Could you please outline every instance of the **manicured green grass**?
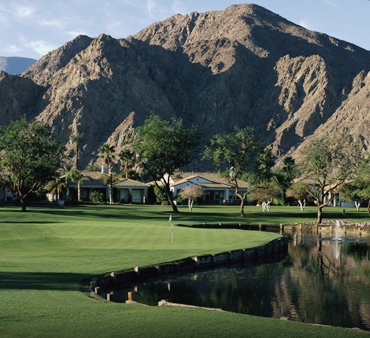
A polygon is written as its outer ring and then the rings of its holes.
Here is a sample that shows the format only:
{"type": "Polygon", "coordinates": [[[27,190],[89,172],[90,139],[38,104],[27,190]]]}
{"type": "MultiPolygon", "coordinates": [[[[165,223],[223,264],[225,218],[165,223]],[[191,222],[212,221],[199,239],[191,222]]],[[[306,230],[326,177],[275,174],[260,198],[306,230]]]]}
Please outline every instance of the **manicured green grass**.
{"type": "MultiPolygon", "coordinates": [[[[29,208],[29,213],[20,213],[17,208],[0,208],[0,337],[219,337],[359,337],[368,335],[363,333],[336,328],[316,326],[237,314],[185,308],[151,307],[110,303],[96,299],[80,291],[85,279],[96,274],[176,260],[190,256],[256,246],[264,244],[279,236],[271,233],[220,229],[198,229],[174,227],[174,244],[171,243],[171,229],[168,218],[171,213],[170,207],[148,206],[110,206],[99,205],[59,208],[29,208]]],[[[263,214],[260,208],[251,206],[246,208],[247,217],[242,222],[272,224],[314,221],[316,208],[307,208],[304,214],[294,207],[281,208],[273,207],[270,213],[263,214]]],[[[185,207],[180,207],[181,213],[174,215],[173,223],[186,223],[241,222],[237,207],[195,207],[191,214],[185,207]]],[[[346,218],[367,220],[365,212],[351,214],[347,212],[346,218]]],[[[332,209],[330,217],[335,219],[343,218],[339,209],[332,209]]]]}

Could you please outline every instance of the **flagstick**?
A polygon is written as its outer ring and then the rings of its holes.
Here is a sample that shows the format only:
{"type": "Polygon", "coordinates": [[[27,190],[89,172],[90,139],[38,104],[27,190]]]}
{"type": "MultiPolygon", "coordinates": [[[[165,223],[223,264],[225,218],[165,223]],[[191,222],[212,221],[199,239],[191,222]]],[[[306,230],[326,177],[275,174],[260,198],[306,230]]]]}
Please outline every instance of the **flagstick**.
{"type": "Polygon", "coordinates": [[[171,222],[171,230],[172,228],[171,235],[171,242],[173,245],[173,225],[171,222]]]}
{"type": "Polygon", "coordinates": [[[169,221],[171,225],[171,242],[173,245],[173,228],[172,217],[172,213],[169,218],[169,221]]]}

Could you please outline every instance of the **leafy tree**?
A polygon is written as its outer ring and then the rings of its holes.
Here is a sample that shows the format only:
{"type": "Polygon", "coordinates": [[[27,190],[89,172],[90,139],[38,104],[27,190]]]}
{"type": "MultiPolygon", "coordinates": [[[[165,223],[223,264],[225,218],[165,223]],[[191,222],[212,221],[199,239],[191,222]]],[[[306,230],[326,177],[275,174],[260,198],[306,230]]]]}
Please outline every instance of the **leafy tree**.
{"type": "MultiPolygon", "coordinates": [[[[342,188],[340,194],[342,201],[349,202],[354,202],[357,211],[359,211],[360,205],[362,200],[368,200],[368,198],[364,198],[362,197],[365,190],[370,189],[369,182],[367,182],[361,178],[355,182],[353,180],[350,184],[345,184],[342,188]]],[[[368,212],[370,215],[369,211],[370,204],[370,200],[369,198],[368,212]]]]}
{"type": "Polygon", "coordinates": [[[110,166],[115,157],[114,152],[115,154],[115,147],[110,145],[109,143],[105,143],[99,147],[98,151],[100,154],[99,158],[103,159],[104,164],[108,167],[108,174],[110,174],[110,170],[111,170],[110,166]]]}
{"type": "Polygon", "coordinates": [[[370,216],[370,156],[367,156],[364,161],[359,164],[356,177],[351,181],[347,181],[344,185],[341,191],[341,196],[342,200],[349,201],[355,201],[356,207],[359,211],[360,201],[363,200],[368,201],[367,211],[370,216]]]}
{"type": "Polygon", "coordinates": [[[235,128],[235,132],[225,135],[218,134],[212,137],[209,144],[204,151],[204,158],[213,160],[214,164],[217,168],[222,168],[226,169],[226,176],[235,189],[235,195],[241,200],[240,211],[241,217],[244,217],[244,206],[247,196],[260,187],[265,187],[271,176],[271,168],[273,165],[273,158],[271,152],[263,147],[260,141],[256,140],[252,128],[235,128]],[[247,181],[250,185],[244,194],[240,193],[239,182],[240,179],[247,181]]]}
{"type": "Polygon", "coordinates": [[[159,203],[161,203],[167,200],[168,200],[167,195],[164,191],[157,186],[154,186],[153,190],[156,198],[156,202],[159,203]]]}
{"type": "Polygon", "coordinates": [[[92,191],[89,196],[89,199],[94,203],[102,202],[104,199],[104,197],[102,193],[98,191],[92,191]]]}
{"type": "Polygon", "coordinates": [[[115,173],[109,173],[108,175],[104,174],[100,177],[100,178],[106,186],[107,184],[109,188],[109,204],[112,204],[113,202],[112,191],[113,193],[113,185],[118,182],[119,182],[120,176],[115,173]]]}
{"type": "Polygon", "coordinates": [[[296,182],[291,185],[291,186],[286,192],[286,196],[289,197],[293,198],[298,201],[301,211],[304,211],[305,205],[305,201],[307,198],[309,187],[309,185],[305,183],[301,182],[296,182]]]}
{"type": "Polygon", "coordinates": [[[79,170],[78,169],[79,151],[79,146],[83,138],[84,134],[76,133],[72,133],[69,138],[72,143],[74,144],[75,148],[75,165],[74,163],[75,169],[79,170]]]}
{"type": "Polygon", "coordinates": [[[337,137],[326,137],[319,139],[314,139],[303,149],[302,154],[303,160],[300,166],[302,174],[301,178],[301,182],[309,183],[306,191],[314,200],[318,206],[317,225],[322,222],[322,211],[332,200],[335,194],[340,191],[345,182],[354,178],[358,164],[361,160],[361,150],[360,143],[353,140],[349,134],[342,134],[337,137]]]}
{"type": "Polygon", "coordinates": [[[66,177],[71,179],[73,181],[71,182],[77,183],[77,196],[78,203],[81,199],[81,184],[86,181],[91,180],[89,177],[85,176],[79,171],[76,169],[72,169],[71,171],[67,172],[66,177]]]}
{"type": "Polygon", "coordinates": [[[197,147],[199,144],[199,136],[196,126],[189,129],[185,128],[181,119],[171,119],[170,121],[162,120],[159,116],[152,112],[143,125],[135,129],[136,134],[131,144],[131,149],[140,167],[148,173],[155,182],[156,186],[166,194],[168,201],[172,207],[174,212],[178,212],[177,208],[170,190],[170,177],[176,169],[180,168],[190,163],[195,157],[197,153],[197,147]]]}
{"type": "Polygon", "coordinates": [[[180,191],[179,195],[184,199],[187,199],[188,201],[188,206],[190,211],[192,211],[194,200],[201,197],[204,195],[204,191],[200,188],[193,185],[189,185],[180,191]]]}
{"type": "Polygon", "coordinates": [[[296,176],[297,168],[295,161],[290,155],[284,158],[282,167],[275,166],[272,170],[272,175],[279,191],[279,194],[276,195],[274,199],[281,205],[285,205],[287,196],[286,193],[290,187],[293,180],[296,176]]]}
{"type": "Polygon", "coordinates": [[[286,156],[283,161],[283,165],[282,170],[284,172],[286,179],[287,182],[289,182],[294,179],[297,171],[297,166],[294,159],[290,156],[286,156]]]}
{"type": "Polygon", "coordinates": [[[129,178],[130,170],[134,164],[135,162],[135,158],[133,152],[129,149],[123,149],[118,155],[120,159],[121,163],[121,170],[123,169],[125,176],[126,179],[129,178]]]}
{"type": "Polygon", "coordinates": [[[24,117],[19,120],[11,122],[8,126],[4,126],[0,127],[0,167],[2,180],[7,183],[8,188],[15,197],[19,199],[22,207],[22,211],[26,211],[26,204],[25,200],[28,195],[35,192],[50,180],[57,176],[57,171],[61,166],[64,155],[64,148],[56,138],[51,133],[48,126],[38,122],[28,123],[24,117]]]}
{"type": "Polygon", "coordinates": [[[268,204],[268,205],[272,203],[274,199],[279,198],[281,195],[280,187],[276,179],[276,178],[269,182],[264,184],[259,187],[256,188],[250,195],[252,199],[258,201],[258,202],[268,204]]]}

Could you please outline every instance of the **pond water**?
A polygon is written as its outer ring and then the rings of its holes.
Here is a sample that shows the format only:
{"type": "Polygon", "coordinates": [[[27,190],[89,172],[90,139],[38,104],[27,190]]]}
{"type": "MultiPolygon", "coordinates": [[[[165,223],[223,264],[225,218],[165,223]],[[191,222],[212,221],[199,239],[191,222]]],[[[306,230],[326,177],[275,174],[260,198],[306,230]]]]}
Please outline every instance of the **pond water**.
{"type": "MultiPolygon", "coordinates": [[[[156,306],[160,300],[164,299],[170,302],[222,309],[228,311],[266,317],[280,318],[284,317],[295,321],[345,327],[355,327],[370,331],[370,240],[343,238],[339,241],[332,238],[323,238],[319,239],[307,234],[294,234],[289,242],[288,254],[282,261],[255,265],[242,264],[171,277],[140,285],[135,286],[135,301],[156,306]]],[[[133,289],[114,290],[114,300],[124,302],[127,298],[127,292],[133,289]]]]}

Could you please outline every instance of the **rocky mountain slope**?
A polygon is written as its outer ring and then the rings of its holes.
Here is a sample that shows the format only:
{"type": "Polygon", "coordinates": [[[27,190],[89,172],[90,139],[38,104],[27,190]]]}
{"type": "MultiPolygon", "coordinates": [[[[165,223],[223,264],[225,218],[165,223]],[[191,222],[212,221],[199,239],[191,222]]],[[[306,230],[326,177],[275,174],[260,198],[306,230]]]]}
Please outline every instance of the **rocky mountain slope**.
{"type": "MultiPolygon", "coordinates": [[[[155,23],[128,39],[115,39],[103,34],[94,39],[84,36],[80,36],[42,58],[16,79],[3,73],[0,79],[0,115],[2,123],[26,113],[29,119],[35,118],[49,123],[54,131],[68,147],[70,155],[74,157],[73,148],[68,142],[68,135],[72,132],[84,133],[81,157],[82,167],[97,160],[97,148],[106,141],[120,148],[126,136],[145,120],[152,109],[164,118],[181,117],[186,124],[199,126],[205,141],[216,133],[230,132],[236,127],[254,126],[257,135],[280,158],[287,154],[294,154],[300,144],[313,135],[345,129],[362,138],[366,147],[370,144],[369,99],[370,79],[370,52],[323,34],[306,30],[257,5],[234,5],[225,10],[174,16],[162,22],[155,23]],[[30,97],[17,94],[15,80],[27,87],[30,97]]],[[[205,169],[197,162],[192,170],[205,169]]]]}
{"type": "Polygon", "coordinates": [[[19,57],[0,57],[0,71],[3,71],[8,73],[9,74],[20,74],[25,71],[28,67],[35,63],[36,61],[35,59],[19,57]]]}

